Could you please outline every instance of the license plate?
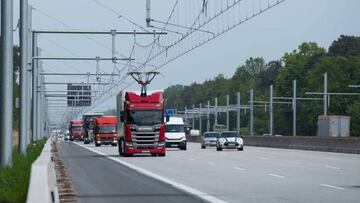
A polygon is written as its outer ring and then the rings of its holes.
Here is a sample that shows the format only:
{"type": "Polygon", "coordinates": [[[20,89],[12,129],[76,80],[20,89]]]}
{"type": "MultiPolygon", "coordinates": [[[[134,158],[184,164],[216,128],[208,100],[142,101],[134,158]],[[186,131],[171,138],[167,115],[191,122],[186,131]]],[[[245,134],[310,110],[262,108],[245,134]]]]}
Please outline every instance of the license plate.
{"type": "Polygon", "coordinates": [[[177,147],[179,145],[175,144],[170,145],[173,147],[177,147]]]}
{"type": "Polygon", "coordinates": [[[142,153],[149,153],[151,151],[147,150],[143,150],[142,153]]]}

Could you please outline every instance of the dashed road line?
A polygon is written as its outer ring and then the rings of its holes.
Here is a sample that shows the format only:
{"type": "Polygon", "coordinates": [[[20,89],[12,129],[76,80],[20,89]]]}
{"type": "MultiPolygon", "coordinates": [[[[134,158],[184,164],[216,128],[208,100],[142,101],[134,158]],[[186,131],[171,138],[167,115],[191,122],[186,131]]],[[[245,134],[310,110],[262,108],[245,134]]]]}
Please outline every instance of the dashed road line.
{"type": "Polygon", "coordinates": [[[212,162],[206,162],[211,165],[216,165],[216,163],[212,162]]]}
{"type": "Polygon", "coordinates": [[[320,184],[321,186],[329,188],[341,190],[345,190],[345,188],[340,187],[326,184],[320,184]]]}
{"type": "Polygon", "coordinates": [[[232,167],[237,170],[245,171],[246,169],[239,167],[232,167]]]}
{"type": "Polygon", "coordinates": [[[195,161],[195,159],[193,158],[189,158],[190,161],[195,161]]]}
{"type": "Polygon", "coordinates": [[[330,169],[334,169],[339,170],[341,169],[338,167],[327,165],[325,167],[330,169]]]}
{"type": "Polygon", "coordinates": [[[279,178],[284,178],[286,177],[281,175],[275,174],[271,174],[273,173],[267,175],[279,178]]]}

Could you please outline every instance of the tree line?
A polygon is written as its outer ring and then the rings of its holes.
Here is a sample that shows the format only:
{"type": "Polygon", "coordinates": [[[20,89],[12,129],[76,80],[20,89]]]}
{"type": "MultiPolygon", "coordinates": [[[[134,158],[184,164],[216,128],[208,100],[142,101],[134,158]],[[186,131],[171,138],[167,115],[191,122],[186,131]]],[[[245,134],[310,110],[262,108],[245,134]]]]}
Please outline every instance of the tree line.
{"type": "MultiPolygon", "coordinates": [[[[213,100],[216,96],[220,105],[226,105],[225,96],[230,95],[230,104],[236,104],[236,92],[241,92],[242,104],[248,103],[250,89],[254,89],[254,100],[269,101],[269,86],[274,85],[274,96],[283,97],[292,97],[292,81],[297,79],[297,97],[314,97],[314,95],[305,95],[305,92],[323,92],[323,75],[326,71],[328,75],[328,92],[353,92],[360,93],[360,88],[352,88],[348,85],[360,85],[360,37],[341,35],[338,39],[334,40],[327,50],[314,42],[307,42],[300,44],[294,51],[284,54],[280,59],[267,62],[262,57],[252,57],[246,60],[245,63],[236,68],[235,73],[229,78],[221,74],[200,84],[195,82],[190,85],[174,85],[164,89],[166,108],[184,109],[185,105],[190,108],[194,105],[204,104],[209,100],[213,100]]],[[[351,136],[360,136],[360,96],[340,96],[332,95],[330,99],[330,104],[327,115],[351,115],[351,136]]],[[[323,101],[297,101],[297,134],[306,136],[315,135],[318,116],[323,114],[323,101]]],[[[274,134],[292,135],[292,104],[274,104],[274,134]]],[[[254,126],[255,134],[265,134],[269,132],[268,113],[265,108],[255,108],[254,113],[254,126]]],[[[241,131],[247,134],[249,123],[249,114],[242,111],[241,118],[241,131]]],[[[236,113],[230,113],[230,129],[235,130],[236,126],[236,113]]],[[[225,121],[225,116],[220,114],[219,123],[225,121]]]]}

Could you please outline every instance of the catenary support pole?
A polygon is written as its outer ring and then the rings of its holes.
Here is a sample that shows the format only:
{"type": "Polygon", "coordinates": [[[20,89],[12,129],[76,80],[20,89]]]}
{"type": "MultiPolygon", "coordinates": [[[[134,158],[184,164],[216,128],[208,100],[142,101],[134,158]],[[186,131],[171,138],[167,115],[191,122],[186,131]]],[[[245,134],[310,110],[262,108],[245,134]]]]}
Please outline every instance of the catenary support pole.
{"type": "Polygon", "coordinates": [[[29,4],[28,7],[28,13],[27,38],[27,57],[28,62],[27,65],[27,86],[27,102],[26,107],[28,136],[27,138],[28,144],[30,143],[32,135],[31,117],[32,101],[32,95],[31,97],[32,89],[32,62],[32,57],[31,59],[32,53],[32,35],[31,31],[32,23],[32,8],[29,4]]]}
{"type": "Polygon", "coordinates": [[[1,65],[0,70],[0,132],[0,166],[10,166],[12,163],[12,144],[13,110],[13,30],[13,0],[2,0],[1,3],[1,50],[0,61],[1,65]]]}
{"type": "Polygon", "coordinates": [[[226,95],[226,127],[228,132],[229,130],[229,104],[230,106],[229,101],[229,95],[226,95]]]}
{"type": "Polygon", "coordinates": [[[207,104],[207,132],[211,131],[210,130],[210,102],[208,99],[207,104]]]}
{"type": "Polygon", "coordinates": [[[215,101],[215,119],[214,123],[216,123],[213,125],[217,126],[218,124],[218,108],[217,110],[218,104],[218,99],[216,96],[215,101]]]}
{"type": "Polygon", "coordinates": [[[327,80],[328,80],[327,73],[324,73],[324,90],[323,101],[324,115],[327,116],[327,108],[328,104],[327,97],[328,99],[328,95],[327,91],[328,93],[327,80]]]}
{"type": "MultiPolygon", "coordinates": [[[[32,62],[32,140],[33,142],[37,141],[38,136],[37,123],[37,85],[38,77],[37,79],[38,73],[37,67],[38,61],[35,59],[33,59],[32,62]]],[[[37,54],[38,49],[37,48],[37,34],[33,33],[32,38],[32,56],[33,58],[38,55],[37,54]]]]}
{"type": "Polygon", "coordinates": [[[254,124],[253,113],[254,109],[253,102],[254,104],[253,99],[253,89],[250,89],[250,98],[249,102],[250,108],[250,123],[249,121],[250,127],[250,136],[253,136],[254,134],[254,124]]]}
{"type": "Polygon", "coordinates": [[[240,96],[241,98],[240,92],[237,92],[236,96],[237,94],[237,130],[239,134],[240,132],[241,124],[240,126],[241,120],[240,121],[241,117],[240,116],[241,112],[240,105],[241,105],[240,100],[240,96]]]}
{"type": "Polygon", "coordinates": [[[151,21],[151,4],[150,0],[146,0],[146,23],[147,27],[151,27],[150,23],[151,21]]]}
{"type": "Polygon", "coordinates": [[[269,134],[272,135],[273,135],[273,85],[270,85],[270,94],[269,109],[269,134]]]}
{"type": "Polygon", "coordinates": [[[293,104],[292,106],[293,108],[293,136],[296,136],[296,120],[297,114],[296,116],[297,110],[296,104],[297,98],[297,81],[295,80],[293,80],[293,102],[292,100],[293,104]]]}
{"type": "MultiPolygon", "coordinates": [[[[37,98],[36,117],[37,117],[36,121],[37,125],[37,132],[38,140],[42,139],[41,130],[41,94],[41,77],[39,74],[40,71],[41,73],[41,66],[42,62],[37,60],[36,64],[37,66],[37,86],[36,90],[37,98]]],[[[40,49],[38,46],[37,50],[37,54],[40,55],[40,49]]]]}
{"type": "Polygon", "coordinates": [[[21,0],[20,3],[20,60],[20,117],[19,142],[18,149],[21,154],[26,154],[28,131],[27,122],[28,124],[27,117],[27,103],[28,97],[27,99],[28,83],[27,81],[28,77],[28,61],[27,57],[28,51],[28,0],[21,0]]]}
{"type": "Polygon", "coordinates": [[[195,105],[194,104],[192,110],[193,108],[192,118],[192,129],[195,129],[195,115],[194,111],[195,109],[195,105]]]}
{"type": "Polygon", "coordinates": [[[201,113],[202,105],[200,102],[199,107],[199,126],[200,136],[202,133],[202,117],[201,113]]]}

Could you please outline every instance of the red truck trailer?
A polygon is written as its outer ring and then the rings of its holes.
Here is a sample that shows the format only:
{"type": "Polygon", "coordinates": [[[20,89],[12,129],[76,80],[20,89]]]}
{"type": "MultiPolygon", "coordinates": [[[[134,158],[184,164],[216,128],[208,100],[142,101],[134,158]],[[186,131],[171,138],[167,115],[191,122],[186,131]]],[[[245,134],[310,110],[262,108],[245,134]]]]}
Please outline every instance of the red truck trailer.
{"type": "Polygon", "coordinates": [[[93,129],[95,146],[98,147],[102,145],[103,144],[109,145],[110,144],[113,146],[117,146],[117,137],[116,128],[117,120],[115,116],[101,116],[103,117],[98,117],[94,119],[93,124],[93,129]]]}
{"type": "Polygon", "coordinates": [[[69,129],[69,133],[70,139],[71,141],[78,140],[83,140],[84,136],[83,124],[83,120],[71,120],[70,122],[69,129]]]}

